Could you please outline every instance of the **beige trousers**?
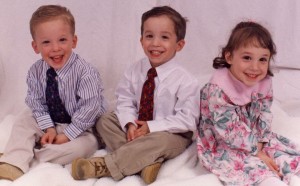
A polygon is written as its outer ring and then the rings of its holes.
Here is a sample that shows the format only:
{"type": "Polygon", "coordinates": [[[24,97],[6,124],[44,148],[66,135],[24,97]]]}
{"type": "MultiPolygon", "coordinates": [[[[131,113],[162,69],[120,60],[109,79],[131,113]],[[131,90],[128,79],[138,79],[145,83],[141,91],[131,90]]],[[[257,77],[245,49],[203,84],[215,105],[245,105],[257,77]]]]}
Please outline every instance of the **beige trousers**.
{"type": "MultiPolygon", "coordinates": [[[[44,133],[38,126],[36,121],[29,110],[25,110],[16,121],[13,126],[10,137],[3,153],[3,155],[0,159],[0,162],[8,163],[17,167],[21,169],[24,173],[28,171],[30,165],[33,161],[42,162],[50,162],[64,165],[71,163],[73,159],[80,157],[84,157],[86,158],[92,155],[96,151],[98,146],[97,141],[94,135],[90,132],[85,132],[72,141],[62,144],[47,144],[39,149],[35,148],[36,146],[36,142],[39,142],[41,137],[44,133]]],[[[57,133],[62,133],[67,124],[56,125],[57,133]]]]}
{"type": "Polygon", "coordinates": [[[108,113],[103,115],[99,120],[96,125],[97,131],[100,135],[105,143],[108,149],[112,152],[104,157],[106,164],[112,176],[116,180],[120,180],[126,176],[131,175],[138,173],[145,167],[149,165],[153,164],[157,162],[161,162],[175,157],[182,153],[192,142],[192,132],[181,134],[175,134],[167,132],[154,132],[138,138],[130,142],[127,142],[126,134],[121,128],[117,116],[113,113],[108,113]]]}

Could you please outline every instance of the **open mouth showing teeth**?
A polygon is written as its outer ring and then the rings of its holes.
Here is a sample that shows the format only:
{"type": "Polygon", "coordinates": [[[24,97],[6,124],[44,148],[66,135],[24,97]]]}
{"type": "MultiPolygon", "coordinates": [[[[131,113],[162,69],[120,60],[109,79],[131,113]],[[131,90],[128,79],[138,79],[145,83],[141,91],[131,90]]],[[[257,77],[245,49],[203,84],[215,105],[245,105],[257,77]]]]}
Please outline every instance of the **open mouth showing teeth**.
{"type": "Polygon", "coordinates": [[[57,56],[53,57],[50,58],[54,61],[58,61],[62,60],[63,56],[62,54],[61,56],[57,56]]]}
{"type": "Polygon", "coordinates": [[[259,76],[255,74],[246,74],[247,76],[251,78],[255,78],[259,76]]]}
{"type": "Polygon", "coordinates": [[[158,51],[151,51],[149,52],[153,55],[159,55],[163,53],[159,51],[158,51]]]}

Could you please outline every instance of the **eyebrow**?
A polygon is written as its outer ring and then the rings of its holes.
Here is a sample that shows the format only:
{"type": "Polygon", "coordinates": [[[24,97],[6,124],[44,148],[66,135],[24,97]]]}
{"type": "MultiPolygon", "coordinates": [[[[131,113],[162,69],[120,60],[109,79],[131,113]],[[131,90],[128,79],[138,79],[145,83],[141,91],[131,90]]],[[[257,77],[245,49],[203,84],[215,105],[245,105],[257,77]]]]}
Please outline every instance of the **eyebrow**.
{"type": "MultiPolygon", "coordinates": [[[[155,33],[153,31],[149,30],[144,30],[145,35],[147,33],[155,33]]],[[[168,31],[163,31],[160,33],[167,34],[171,35],[172,33],[168,31]]]]}
{"type": "MultiPolygon", "coordinates": [[[[243,56],[244,54],[253,55],[253,53],[246,51],[242,52],[243,56]]],[[[266,54],[262,54],[262,56],[266,57],[270,57],[270,54],[264,53],[266,54]]]]}
{"type": "Polygon", "coordinates": [[[165,34],[172,35],[172,33],[167,31],[164,31],[161,33],[165,34]]]}

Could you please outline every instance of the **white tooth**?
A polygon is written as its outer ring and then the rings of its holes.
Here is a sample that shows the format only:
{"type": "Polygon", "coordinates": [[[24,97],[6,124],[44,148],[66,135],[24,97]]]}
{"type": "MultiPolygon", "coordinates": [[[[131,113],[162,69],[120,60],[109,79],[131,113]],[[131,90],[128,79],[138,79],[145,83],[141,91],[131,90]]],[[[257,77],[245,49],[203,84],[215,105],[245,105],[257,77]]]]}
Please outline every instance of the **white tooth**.
{"type": "Polygon", "coordinates": [[[254,74],[248,74],[249,77],[256,77],[256,75],[254,74]]]}
{"type": "Polygon", "coordinates": [[[158,51],[152,51],[152,54],[159,55],[161,53],[158,51]]]}

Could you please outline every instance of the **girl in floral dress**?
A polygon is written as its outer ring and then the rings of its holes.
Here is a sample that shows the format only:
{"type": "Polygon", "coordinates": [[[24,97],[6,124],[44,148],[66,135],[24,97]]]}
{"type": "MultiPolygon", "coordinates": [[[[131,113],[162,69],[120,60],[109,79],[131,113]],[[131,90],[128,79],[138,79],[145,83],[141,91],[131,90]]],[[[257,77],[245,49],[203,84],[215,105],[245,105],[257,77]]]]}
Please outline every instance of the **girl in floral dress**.
{"type": "Polygon", "coordinates": [[[198,151],[200,160],[205,167],[217,176],[226,185],[235,185],[240,186],[255,185],[264,186],[262,185],[274,186],[287,185],[293,176],[300,175],[300,148],[288,139],[271,131],[272,116],[270,109],[273,100],[272,89],[272,73],[270,69],[270,61],[276,53],[276,49],[270,34],[263,26],[253,22],[240,22],[233,30],[229,39],[228,43],[222,50],[221,56],[214,59],[213,66],[216,70],[210,81],[201,90],[201,97],[200,108],[201,114],[197,142],[198,151]]]}

